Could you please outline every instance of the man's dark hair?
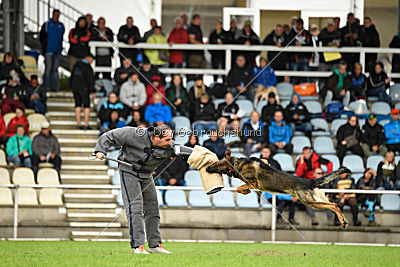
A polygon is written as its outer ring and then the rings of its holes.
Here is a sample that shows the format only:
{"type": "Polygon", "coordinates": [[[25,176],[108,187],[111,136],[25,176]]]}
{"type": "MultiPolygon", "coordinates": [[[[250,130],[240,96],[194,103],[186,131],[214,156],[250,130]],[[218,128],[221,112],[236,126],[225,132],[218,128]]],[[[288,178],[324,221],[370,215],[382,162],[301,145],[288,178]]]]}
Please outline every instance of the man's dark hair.
{"type": "Polygon", "coordinates": [[[160,138],[161,139],[165,137],[170,130],[171,132],[171,128],[166,124],[161,124],[163,125],[157,125],[159,126],[155,127],[154,128],[153,136],[156,137],[156,136],[160,138]]]}
{"type": "Polygon", "coordinates": [[[38,76],[36,75],[31,75],[30,78],[31,82],[33,80],[38,80],[38,76]]]}
{"type": "Polygon", "coordinates": [[[307,146],[305,146],[305,148],[304,146],[302,150],[303,152],[307,150],[311,150],[311,147],[307,146]]]}
{"type": "Polygon", "coordinates": [[[269,149],[271,152],[271,148],[267,145],[264,145],[261,149],[261,150],[264,149],[269,149]]]}
{"type": "Polygon", "coordinates": [[[196,20],[196,19],[201,17],[200,14],[194,14],[192,17],[192,21],[196,20]]]}
{"type": "Polygon", "coordinates": [[[24,125],[22,124],[17,124],[15,128],[17,132],[18,128],[23,128],[26,133],[26,129],[24,125]]]}
{"type": "Polygon", "coordinates": [[[339,64],[339,67],[341,65],[347,67],[347,63],[345,61],[341,61],[339,64]]]}
{"type": "Polygon", "coordinates": [[[52,13],[54,15],[56,13],[61,13],[59,9],[54,9],[52,13]]]}
{"type": "Polygon", "coordinates": [[[372,21],[373,20],[369,17],[367,16],[363,19],[366,20],[372,21]]]}

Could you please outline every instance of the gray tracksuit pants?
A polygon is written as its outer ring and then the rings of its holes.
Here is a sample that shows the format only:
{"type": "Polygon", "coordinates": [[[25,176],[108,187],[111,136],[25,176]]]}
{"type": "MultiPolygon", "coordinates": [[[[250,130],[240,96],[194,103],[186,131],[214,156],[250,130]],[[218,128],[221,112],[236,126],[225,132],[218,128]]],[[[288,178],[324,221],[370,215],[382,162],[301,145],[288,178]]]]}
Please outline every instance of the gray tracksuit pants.
{"type": "Polygon", "coordinates": [[[136,248],[145,244],[145,232],[147,237],[149,247],[156,247],[162,243],[160,231],[160,218],[159,209],[156,190],[154,182],[152,178],[139,178],[133,174],[125,171],[120,171],[122,196],[129,225],[131,248],[136,248]]]}

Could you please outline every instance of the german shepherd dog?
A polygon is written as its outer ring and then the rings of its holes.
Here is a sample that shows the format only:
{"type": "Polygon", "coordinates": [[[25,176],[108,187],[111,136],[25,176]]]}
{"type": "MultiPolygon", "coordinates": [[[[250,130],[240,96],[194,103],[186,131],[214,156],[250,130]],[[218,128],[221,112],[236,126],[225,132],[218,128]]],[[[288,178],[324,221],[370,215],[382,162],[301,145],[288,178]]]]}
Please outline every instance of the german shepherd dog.
{"type": "Polygon", "coordinates": [[[231,156],[231,152],[228,150],[223,159],[207,167],[207,172],[225,174],[229,176],[241,179],[245,184],[235,188],[237,192],[243,194],[249,194],[251,189],[258,189],[262,191],[268,191],[274,193],[289,194],[300,199],[302,203],[315,209],[328,209],[334,212],[337,216],[344,228],[348,227],[348,222],[339,208],[336,203],[331,203],[325,195],[325,193],[317,187],[338,178],[342,173],[352,173],[346,168],[342,168],[321,178],[312,180],[298,177],[275,169],[270,166],[267,161],[252,157],[251,159],[243,158],[236,158],[231,156]]]}

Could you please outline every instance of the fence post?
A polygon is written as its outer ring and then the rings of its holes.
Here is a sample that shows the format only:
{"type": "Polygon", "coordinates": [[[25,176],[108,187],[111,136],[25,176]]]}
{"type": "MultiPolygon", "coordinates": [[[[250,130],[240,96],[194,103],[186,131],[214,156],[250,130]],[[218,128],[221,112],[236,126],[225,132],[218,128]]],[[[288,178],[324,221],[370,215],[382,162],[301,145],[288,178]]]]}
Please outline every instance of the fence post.
{"type": "Polygon", "coordinates": [[[225,68],[226,74],[224,75],[228,75],[229,72],[231,68],[232,50],[230,49],[226,49],[225,60],[225,68]]]}
{"type": "Polygon", "coordinates": [[[362,66],[362,73],[365,73],[366,66],[365,65],[365,50],[363,49],[361,49],[360,54],[360,63],[362,66]]]}
{"type": "Polygon", "coordinates": [[[276,194],[272,194],[272,204],[271,221],[271,240],[272,242],[276,241],[276,208],[275,210],[276,204],[276,194]]]}
{"type": "Polygon", "coordinates": [[[19,197],[18,193],[19,185],[15,185],[14,190],[14,217],[13,234],[13,238],[15,239],[17,238],[18,226],[18,205],[19,197]]]}

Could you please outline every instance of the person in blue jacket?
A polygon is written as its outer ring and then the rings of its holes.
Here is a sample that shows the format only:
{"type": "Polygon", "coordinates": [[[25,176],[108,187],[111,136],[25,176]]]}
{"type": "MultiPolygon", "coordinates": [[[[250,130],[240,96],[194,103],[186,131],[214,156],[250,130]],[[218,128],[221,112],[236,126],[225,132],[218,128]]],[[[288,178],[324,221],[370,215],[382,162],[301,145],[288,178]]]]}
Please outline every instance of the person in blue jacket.
{"type": "Polygon", "coordinates": [[[261,85],[266,88],[268,88],[276,85],[277,81],[277,79],[274,73],[274,70],[269,66],[267,66],[268,62],[266,58],[261,56],[259,61],[260,61],[259,67],[257,67],[257,66],[253,68],[253,74],[255,78],[254,84],[257,88],[260,84],[261,85]]]}
{"type": "Polygon", "coordinates": [[[145,111],[145,121],[155,125],[165,124],[169,124],[171,122],[172,118],[172,113],[170,107],[167,105],[163,105],[162,102],[162,95],[156,92],[153,96],[153,104],[148,106],[147,107],[145,111]]]}
{"type": "Polygon", "coordinates": [[[44,85],[43,83],[44,88],[50,87],[50,91],[56,91],[58,84],[58,73],[59,59],[61,54],[62,48],[63,37],[65,30],[64,24],[59,21],[60,13],[59,9],[54,9],[51,18],[42,25],[39,37],[42,46],[42,50],[45,56],[45,62],[44,85]]]}
{"type": "Polygon", "coordinates": [[[203,146],[213,152],[217,155],[218,159],[222,159],[227,149],[223,139],[219,137],[218,136],[217,130],[213,129],[210,132],[210,139],[204,141],[203,146]]]}
{"type": "Polygon", "coordinates": [[[399,116],[400,112],[399,109],[393,108],[391,111],[391,122],[387,124],[384,126],[385,136],[387,140],[386,145],[387,149],[390,151],[396,152],[396,151],[400,152],[400,127],[399,116]]]}
{"type": "Polygon", "coordinates": [[[118,111],[117,110],[113,110],[110,114],[109,119],[102,124],[101,128],[101,132],[100,136],[106,132],[113,129],[122,128],[126,126],[126,124],[124,121],[120,120],[118,111]]]}
{"type": "Polygon", "coordinates": [[[290,126],[286,124],[284,120],[284,116],[282,111],[276,111],[274,115],[274,119],[269,127],[269,141],[272,154],[276,153],[278,149],[284,149],[286,153],[291,154],[293,151],[293,146],[290,142],[290,140],[292,136],[292,132],[290,126]]]}

